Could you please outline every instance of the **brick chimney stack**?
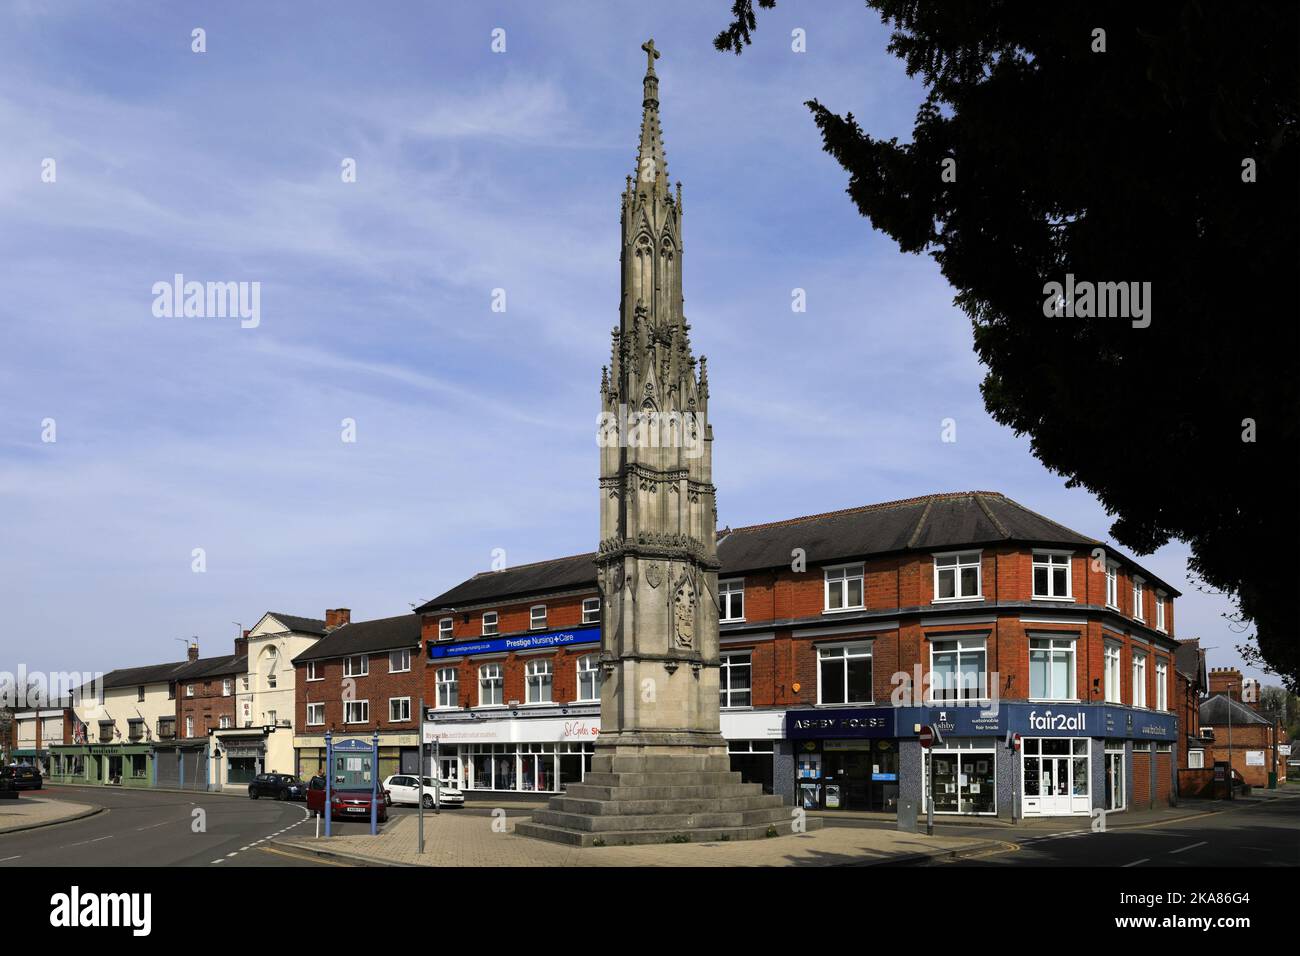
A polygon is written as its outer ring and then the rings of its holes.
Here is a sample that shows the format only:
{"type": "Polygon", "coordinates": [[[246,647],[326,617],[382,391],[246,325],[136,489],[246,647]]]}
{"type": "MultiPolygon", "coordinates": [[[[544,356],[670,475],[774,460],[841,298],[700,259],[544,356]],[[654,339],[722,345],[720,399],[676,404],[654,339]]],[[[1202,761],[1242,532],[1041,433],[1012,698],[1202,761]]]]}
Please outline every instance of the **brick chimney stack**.
{"type": "Polygon", "coordinates": [[[234,654],[237,656],[246,656],[248,643],[249,629],[243,629],[241,636],[235,639],[234,644],[234,654]]]}
{"type": "Polygon", "coordinates": [[[187,647],[187,657],[190,662],[196,661],[199,657],[199,646],[197,640],[196,640],[189,643],[187,647]]]}
{"type": "Polygon", "coordinates": [[[326,609],[326,615],[325,622],[327,630],[332,630],[350,623],[350,609],[346,608],[339,608],[337,609],[326,609]]]}
{"type": "Polygon", "coordinates": [[[1226,694],[1230,699],[1241,701],[1243,688],[1243,674],[1235,668],[1224,667],[1222,668],[1212,668],[1209,674],[1209,691],[1211,695],[1220,694],[1226,694]]]}

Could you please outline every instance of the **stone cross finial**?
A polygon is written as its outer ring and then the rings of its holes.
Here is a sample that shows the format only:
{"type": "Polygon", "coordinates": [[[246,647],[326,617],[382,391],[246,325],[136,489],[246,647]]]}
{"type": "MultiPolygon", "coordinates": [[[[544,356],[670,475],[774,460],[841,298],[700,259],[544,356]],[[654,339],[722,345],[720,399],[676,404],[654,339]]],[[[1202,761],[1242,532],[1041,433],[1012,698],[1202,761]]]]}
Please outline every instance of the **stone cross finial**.
{"type": "Polygon", "coordinates": [[[640,47],[647,53],[647,73],[654,73],[653,66],[654,60],[660,58],[660,53],[655,47],[653,37],[640,47]]]}

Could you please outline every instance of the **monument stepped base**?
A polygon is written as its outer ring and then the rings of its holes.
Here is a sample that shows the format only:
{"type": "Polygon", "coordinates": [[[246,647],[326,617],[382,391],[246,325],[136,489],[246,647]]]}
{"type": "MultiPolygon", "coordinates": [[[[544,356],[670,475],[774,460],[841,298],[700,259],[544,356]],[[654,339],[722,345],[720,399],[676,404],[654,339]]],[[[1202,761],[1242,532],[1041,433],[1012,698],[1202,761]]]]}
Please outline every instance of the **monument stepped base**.
{"type": "Polygon", "coordinates": [[[822,822],[784,805],[779,796],[762,794],[761,785],[742,783],[740,774],[729,769],[728,755],[712,750],[697,754],[597,754],[583,784],[571,784],[565,794],[551,798],[547,809],[536,812],[531,821],[515,825],[515,834],[576,846],[624,845],[759,839],[819,828],[822,822]]]}

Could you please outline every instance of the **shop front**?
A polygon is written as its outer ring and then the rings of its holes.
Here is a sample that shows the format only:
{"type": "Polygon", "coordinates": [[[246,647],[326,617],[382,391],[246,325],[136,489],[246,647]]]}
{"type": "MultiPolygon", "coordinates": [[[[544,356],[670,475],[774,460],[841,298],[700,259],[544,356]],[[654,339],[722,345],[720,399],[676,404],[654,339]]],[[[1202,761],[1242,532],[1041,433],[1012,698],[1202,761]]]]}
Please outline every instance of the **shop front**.
{"type": "Polygon", "coordinates": [[[599,717],[594,715],[553,718],[515,718],[489,719],[474,717],[425,724],[425,742],[438,744],[441,776],[465,790],[528,793],[558,793],[572,783],[581,782],[590,771],[595,739],[599,733],[599,717]]]}
{"type": "Polygon", "coordinates": [[[212,776],[217,788],[245,788],[259,773],[266,772],[267,732],[252,728],[213,731],[212,763],[213,767],[212,776]]]}
{"type": "Polygon", "coordinates": [[[900,751],[896,723],[897,712],[889,707],[806,711],[789,711],[785,716],[785,733],[793,744],[797,804],[805,809],[896,812],[900,789],[900,751]]]}
{"type": "Polygon", "coordinates": [[[60,745],[51,747],[51,781],[73,784],[132,787],[149,787],[153,785],[154,754],[152,744],[112,744],[60,745]]]}

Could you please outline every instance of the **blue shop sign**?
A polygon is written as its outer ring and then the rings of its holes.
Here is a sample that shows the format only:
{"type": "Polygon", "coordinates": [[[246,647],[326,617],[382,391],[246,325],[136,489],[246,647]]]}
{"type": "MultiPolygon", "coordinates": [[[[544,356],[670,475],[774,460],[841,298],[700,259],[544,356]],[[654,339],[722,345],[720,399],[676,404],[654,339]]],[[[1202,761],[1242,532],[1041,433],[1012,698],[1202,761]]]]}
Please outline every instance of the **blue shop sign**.
{"type": "Polygon", "coordinates": [[[1105,736],[1109,737],[1171,741],[1176,738],[1176,717],[1172,714],[1119,707],[1109,706],[1104,708],[1105,736]]]}
{"type": "Polygon", "coordinates": [[[428,656],[430,660],[459,656],[501,652],[513,652],[601,642],[601,632],[599,626],[568,631],[549,632],[544,634],[529,634],[465,642],[444,643],[428,642],[428,656]]]}
{"type": "Polygon", "coordinates": [[[1004,735],[1006,727],[1005,707],[972,702],[959,705],[899,708],[898,713],[898,726],[901,736],[915,736],[916,724],[934,726],[943,737],[958,736],[975,736],[1004,735]]]}
{"type": "Polygon", "coordinates": [[[887,738],[895,736],[895,711],[890,708],[847,709],[787,711],[785,719],[786,739],[854,738],[887,738]]]}

